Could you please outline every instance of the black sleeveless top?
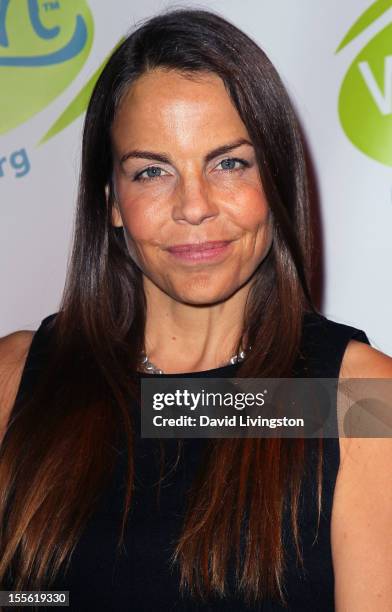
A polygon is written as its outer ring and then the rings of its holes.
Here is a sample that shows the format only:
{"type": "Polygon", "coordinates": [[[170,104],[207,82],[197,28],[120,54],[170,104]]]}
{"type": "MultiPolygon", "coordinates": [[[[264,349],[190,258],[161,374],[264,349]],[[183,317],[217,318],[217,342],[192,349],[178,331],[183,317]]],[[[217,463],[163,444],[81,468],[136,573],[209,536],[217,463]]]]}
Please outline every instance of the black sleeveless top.
{"type": "MultiPolygon", "coordinates": [[[[206,604],[179,594],[179,574],[169,566],[169,560],[181,527],[185,509],[186,495],[201,460],[206,439],[184,439],[180,463],[172,470],[177,454],[177,439],[164,439],[166,463],[168,473],[161,488],[159,507],[156,501],[156,484],[159,479],[158,440],[140,437],[140,422],[136,422],[135,455],[135,490],[130,514],[128,519],[125,543],[120,555],[115,555],[122,509],[125,464],[119,461],[109,485],[88,522],[72,556],[67,575],[59,575],[51,590],[69,590],[70,610],[81,612],[186,612],[231,612],[252,611],[275,612],[286,610],[293,612],[330,612],[334,610],[334,579],[331,554],[330,527],[334,488],[340,460],[338,438],[324,438],[323,486],[321,519],[316,539],[317,514],[316,495],[316,455],[311,450],[307,475],[303,484],[299,520],[304,566],[298,566],[288,516],[284,516],[283,526],[284,544],[287,562],[283,583],[288,607],[282,607],[277,601],[265,599],[254,606],[246,606],[241,599],[233,594],[224,599],[211,598],[206,604]]],[[[304,318],[301,351],[293,373],[298,377],[338,378],[343,355],[350,338],[369,343],[365,333],[352,327],[336,323],[316,314],[306,314],[304,318]]],[[[44,367],[49,325],[56,315],[52,315],[43,320],[32,340],[13,411],[17,410],[21,398],[33,388],[37,373],[44,367]]],[[[163,375],[181,377],[234,377],[237,365],[230,365],[211,370],[187,374],[163,375]]],[[[306,443],[310,446],[318,440],[307,439],[306,443]]]]}

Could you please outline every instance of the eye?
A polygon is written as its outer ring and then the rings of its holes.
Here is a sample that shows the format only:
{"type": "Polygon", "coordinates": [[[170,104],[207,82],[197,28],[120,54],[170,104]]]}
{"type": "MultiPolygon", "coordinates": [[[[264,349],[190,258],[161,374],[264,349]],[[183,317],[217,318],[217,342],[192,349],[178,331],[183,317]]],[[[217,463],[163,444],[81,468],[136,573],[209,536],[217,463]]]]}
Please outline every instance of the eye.
{"type": "Polygon", "coordinates": [[[220,161],[218,165],[219,167],[220,165],[223,170],[230,171],[240,170],[251,165],[246,161],[242,159],[238,158],[227,158],[225,159],[220,161]]]}
{"type": "Polygon", "coordinates": [[[138,181],[148,181],[153,179],[162,177],[164,172],[162,168],[155,166],[150,166],[141,172],[135,175],[133,180],[138,181]]]}

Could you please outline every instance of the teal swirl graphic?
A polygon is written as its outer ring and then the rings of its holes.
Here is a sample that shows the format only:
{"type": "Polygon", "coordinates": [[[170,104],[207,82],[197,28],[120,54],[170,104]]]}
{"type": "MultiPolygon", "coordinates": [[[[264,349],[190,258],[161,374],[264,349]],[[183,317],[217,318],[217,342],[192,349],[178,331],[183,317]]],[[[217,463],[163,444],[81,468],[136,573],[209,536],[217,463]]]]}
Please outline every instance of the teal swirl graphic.
{"type": "Polygon", "coordinates": [[[45,108],[67,88],[81,70],[89,54],[92,44],[94,31],[92,14],[85,0],[0,0],[0,135],[5,133],[23,123],[45,108]]]}

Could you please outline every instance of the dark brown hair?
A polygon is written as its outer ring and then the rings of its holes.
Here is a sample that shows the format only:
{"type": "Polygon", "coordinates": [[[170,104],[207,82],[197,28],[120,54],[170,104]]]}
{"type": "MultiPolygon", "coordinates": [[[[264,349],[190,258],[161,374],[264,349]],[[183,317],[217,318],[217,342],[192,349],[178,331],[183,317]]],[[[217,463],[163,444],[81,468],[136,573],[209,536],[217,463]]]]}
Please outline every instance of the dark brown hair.
{"type": "MultiPolygon", "coordinates": [[[[120,544],[133,492],[133,432],[129,409],[130,397],[138,398],[138,384],[130,373],[136,370],[144,341],[146,306],[141,273],[129,256],[122,233],[113,228],[104,188],[110,188],[112,175],[111,128],[120,99],[140,75],[160,67],[196,76],[203,71],[220,76],[254,144],[262,182],[273,217],[273,243],[268,255],[257,269],[248,300],[244,326],[253,349],[238,371],[238,377],[290,377],[300,345],[303,311],[313,308],[309,288],[311,242],[306,174],[301,138],[291,103],[279,76],[264,52],[244,33],[218,15],[207,11],[180,9],[158,15],[138,27],[114,52],[97,82],[88,107],[84,127],[81,174],[73,252],[61,307],[50,327],[50,357],[31,394],[10,421],[0,452],[0,581],[11,575],[14,589],[47,587],[60,569],[65,569],[83,528],[110,474],[115,460],[113,441],[122,433],[127,439],[129,469],[120,544]]],[[[268,594],[281,596],[284,553],[282,538],[282,515],[285,496],[289,495],[293,534],[300,557],[297,515],[305,452],[304,439],[214,439],[199,480],[194,483],[182,532],[172,560],[180,565],[182,586],[197,595],[224,594],[228,559],[236,552],[238,588],[249,601],[268,594]],[[240,559],[240,534],[246,528],[245,551],[240,559]],[[265,508],[270,519],[266,525],[265,508]]],[[[319,462],[319,508],[320,512],[321,471],[319,462]]]]}

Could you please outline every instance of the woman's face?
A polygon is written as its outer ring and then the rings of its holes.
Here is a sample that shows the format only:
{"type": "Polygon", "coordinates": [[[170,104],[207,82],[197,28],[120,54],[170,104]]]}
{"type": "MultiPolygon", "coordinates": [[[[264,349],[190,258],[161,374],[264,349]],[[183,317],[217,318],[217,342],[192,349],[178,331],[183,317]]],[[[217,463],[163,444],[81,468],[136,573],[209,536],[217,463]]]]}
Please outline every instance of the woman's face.
{"type": "Polygon", "coordinates": [[[268,251],[271,237],[268,206],[263,190],[250,137],[220,78],[214,74],[198,73],[196,78],[186,78],[177,72],[159,69],[143,75],[130,88],[121,101],[112,129],[112,139],[114,166],[113,181],[116,204],[113,210],[113,224],[124,227],[129,252],[147,279],[175,300],[190,304],[212,304],[228,298],[251,279],[253,273],[268,251]]]}

